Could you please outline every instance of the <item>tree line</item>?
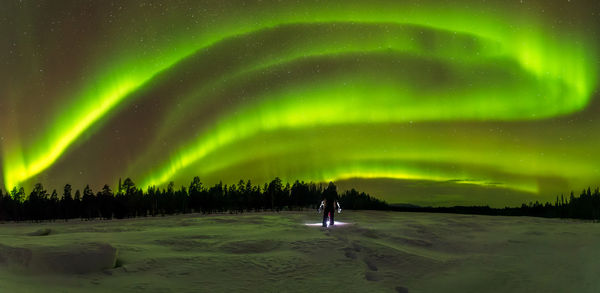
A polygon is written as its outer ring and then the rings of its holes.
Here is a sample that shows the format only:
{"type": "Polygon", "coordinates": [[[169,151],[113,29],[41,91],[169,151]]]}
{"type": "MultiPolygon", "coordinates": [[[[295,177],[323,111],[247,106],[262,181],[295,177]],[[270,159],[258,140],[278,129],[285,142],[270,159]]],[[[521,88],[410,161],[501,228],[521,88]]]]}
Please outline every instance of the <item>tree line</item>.
{"type": "Polygon", "coordinates": [[[563,195],[557,196],[554,203],[548,202],[542,203],[538,201],[534,202],[524,203],[519,207],[492,208],[488,206],[465,206],[443,207],[423,207],[407,205],[395,205],[390,206],[390,210],[412,212],[456,213],[463,214],[493,215],[512,216],[528,216],[552,218],[570,218],[600,221],[600,188],[596,188],[593,192],[589,186],[577,196],[572,191],[567,198],[563,195]]]}
{"type": "MultiPolygon", "coordinates": [[[[32,191],[27,195],[24,188],[14,188],[5,194],[0,188],[0,221],[38,221],[64,219],[103,219],[141,217],[198,212],[203,213],[240,213],[254,211],[268,211],[299,210],[318,207],[326,189],[337,193],[335,184],[331,183],[325,187],[321,184],[296,181],[292,184],[284,184],[278,177],[262,186],[252,184],[250,180],[246,181],[241,180],[236,184],[226,185],[219,183],[212,186],[206,186],[195,176],[188,187],[182,186],[176,189],[174,183],[170,182],[165,190],[153,186],[145,190],[138,188],[130,178],[120,181],[116,191],[111,190],[110,185],[104,185],[102,189],[94,193],[88,184],[82,191],[73,189],[70,184],[66,184],[60,196],[56,190],[48,192],[41,183],[35,184],[32,191]]],[[[388,209],[388,204],[363,192],[353,189],[339,194],[339,201],[344,209],[388,209]]]]}
{"type": "MultiPolygon", "coordinates": [[[[176,189],[174,183],[170,182],[166,188],[149,187],[145,190],[137,187],[130,177],[119,183],[115,192],[107,184],[102,189],[94,193],[88,184],[82,191],[73,189],[70,184],[66,184],[61,195],[55,190],[48,192],[41,183],[36,184],[28,195],[22,187],[5,193],[0,188],[0,221],[39,221],[65,219],[103,219],[140,217],[187,213],[239,213],[257,211],[271,211],[316,209],[328,189],[337,194],[336,186],[331,182],[326,186],[312,182],[307,183],[299,181],[284,184],[278,177],[261,186],[252,184],[250,180],[246,181],[241,180],[236,184],[226,185],[219,183],[212,186],[205,186],[198,177],[194,177],[189,186],[176,189]]],[[[424,207],[410,205],[388,205],[386,202],[354,189],[348,190],[339,195],[339,201],[344,209],[360,210],[364,209],[415,212],[452,213],[487,215],[520,216],[529,216],[553,218],[573,218],[600,221],[600,188],[593,190],[589,187],[576,196],[572,191],[568,197],[558,195],[554,203],[531,202],[517,207],[493,208],[486,206],[424,207]]]]}

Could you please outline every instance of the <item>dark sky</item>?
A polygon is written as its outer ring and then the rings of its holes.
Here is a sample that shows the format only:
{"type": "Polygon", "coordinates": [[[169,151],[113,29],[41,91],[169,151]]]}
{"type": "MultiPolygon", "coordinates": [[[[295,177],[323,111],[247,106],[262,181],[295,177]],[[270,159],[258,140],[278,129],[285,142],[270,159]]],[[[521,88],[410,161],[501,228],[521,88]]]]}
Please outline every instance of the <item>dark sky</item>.
{"type": "Polygon", "coordinates": [[[515,205],[533,200],[553,200],[557,195],[600,183],[600,130],[598,89],[600,5],[595,1],[401,1],[144,1],[3,1],[0,5],[1,61],[0,82],[0,183],[7,189],[42,182],[46,187],[60,189],[67,182],[81,189],[87,182],[96,189],[107,183],[115,186],[120,177],[130,177],[140,186],[175,184],[187,185],[196,174],[207,184],[249,179],[261,184],[279,175],[284,181],[336,181],[343,189],[356,187],[392,202],[443,205],[468,204],[515,205]]]}

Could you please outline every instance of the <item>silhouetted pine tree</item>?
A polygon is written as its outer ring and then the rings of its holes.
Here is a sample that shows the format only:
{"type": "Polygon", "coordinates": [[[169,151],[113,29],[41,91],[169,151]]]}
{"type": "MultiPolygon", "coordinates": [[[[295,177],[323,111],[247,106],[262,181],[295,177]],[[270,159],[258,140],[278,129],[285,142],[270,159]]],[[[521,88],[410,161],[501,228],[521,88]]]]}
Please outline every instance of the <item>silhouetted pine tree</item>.
{"type": "Polygon", "coordinates": [[[59,200],[58,195],[56,190],[55,191],[55,188],[51,194],[48,205],[46,208],[47,214],[47,219],[51,219],[54,220],[61,217],[59,212],[60,212],[59,200]]]}
{"type": "Polygon", "coordinates": [[[82,217],[88,220],[95,218],[97,213],[95,209],[97,208],[96,198],[93,193],[93,192],[89,186],[90,185],[86,185],[84,189],[83,194],[81,201],[82,211],[82,217]]]}
{"type": "Polygon", "coordinates": [[[101,192],[98,192],[97,196],[98,208],[100,214],[99,216],[106,219],[112,219],[114,211],[114,195],[112,191],[108,185],[104,185],[101,192]]]}

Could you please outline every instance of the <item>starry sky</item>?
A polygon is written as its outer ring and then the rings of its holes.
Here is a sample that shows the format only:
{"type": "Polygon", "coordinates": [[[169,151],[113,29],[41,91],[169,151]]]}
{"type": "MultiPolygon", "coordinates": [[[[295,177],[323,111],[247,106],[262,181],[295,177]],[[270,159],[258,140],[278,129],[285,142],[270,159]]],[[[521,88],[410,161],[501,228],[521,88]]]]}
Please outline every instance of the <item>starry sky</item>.
{"type": "Polygon", "coordinates": [[[600,184],[600,132],[598,79],[600,35],[600,4],[596,1],[431,1],[337,1],[6,1],[0,2],[0,90],[0,184],[6,190],[18,185],[28,188],[37,182],[58,190],[67,182],[80,189],[88,183],[96,189],[107,183],[115,187],[120,178],[130,177],[140,186],[187,185],[196,174],[205,184],[233,183],[246,178],[260,184],[278,176],[284,181],[336,182],[341,190],[354,187],[391,202],[438,206],[485,204],[498,207],[532,201],[553,201],[556,195],[600,184]]]}

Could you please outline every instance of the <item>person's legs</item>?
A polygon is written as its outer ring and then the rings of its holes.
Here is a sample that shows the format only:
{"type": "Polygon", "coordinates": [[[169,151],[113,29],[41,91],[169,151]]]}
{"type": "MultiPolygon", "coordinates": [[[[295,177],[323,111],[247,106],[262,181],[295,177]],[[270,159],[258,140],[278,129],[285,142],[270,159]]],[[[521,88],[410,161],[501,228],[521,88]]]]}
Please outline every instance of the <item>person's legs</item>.
{"type": "Polygon", "coordinates": [[[324,210],[323,215],[323,220],[322,225],[323,227],[327,227],[328,214],[329,212],[328,210],[324,210]]]}
{"type": "Polygon", "coordinates": [[[331,210],[330,213],[330,218],[329,216],[330,222],[330,226],[333,226],[334,224],[334,215],[335,211],[333,210],[331,210]]]}

